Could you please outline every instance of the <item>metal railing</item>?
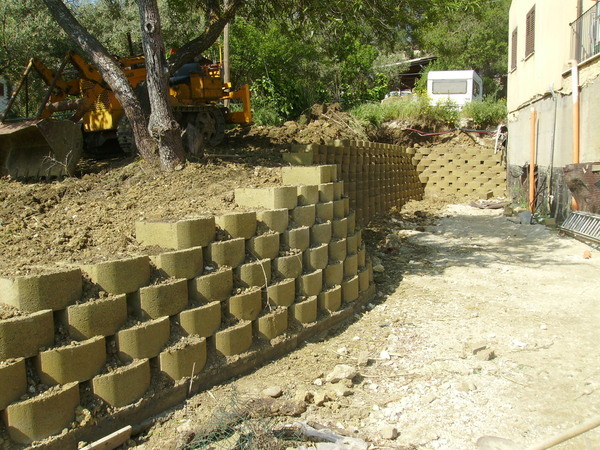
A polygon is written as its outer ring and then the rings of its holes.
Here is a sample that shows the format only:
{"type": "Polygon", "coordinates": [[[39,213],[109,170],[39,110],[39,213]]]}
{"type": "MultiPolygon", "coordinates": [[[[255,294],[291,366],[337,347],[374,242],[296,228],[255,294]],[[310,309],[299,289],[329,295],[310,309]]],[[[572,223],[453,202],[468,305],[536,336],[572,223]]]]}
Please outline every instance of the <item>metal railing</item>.
{"type": "Polygon", "coordinates": [[[571,24],[572,32],[572,57],[580,62],[590,58],[600,52],[600,3],[597,3],[585,12],[571,24]]]}

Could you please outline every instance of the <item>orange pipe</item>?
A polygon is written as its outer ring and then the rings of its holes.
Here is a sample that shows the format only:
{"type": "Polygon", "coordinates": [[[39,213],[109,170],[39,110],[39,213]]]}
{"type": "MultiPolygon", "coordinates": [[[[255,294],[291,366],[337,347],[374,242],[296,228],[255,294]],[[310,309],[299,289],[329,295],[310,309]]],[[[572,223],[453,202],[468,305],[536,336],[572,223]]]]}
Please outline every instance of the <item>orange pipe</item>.
{"type": "MultiPolygon", "coordinates": [[[[580,114],[579,91],[579,81],[578,64],[576,60],[570,60],[571,68],[572,88],[573,110],[573,164],[578,164],[580,161],[580,114]]],[[[572,201],[572,210],[578,210],[578,205],[576,200],[573,196],[572,201]]]]}
{"type": "Polygon", "coordinates": [[[535,204],[535,173],[536,157],[537,135],[537,113],[534,107],[533,109],[532,107],[530,120],[531,120],[530,156],[529,179],[529,210],[533,215],[535,204]]]}

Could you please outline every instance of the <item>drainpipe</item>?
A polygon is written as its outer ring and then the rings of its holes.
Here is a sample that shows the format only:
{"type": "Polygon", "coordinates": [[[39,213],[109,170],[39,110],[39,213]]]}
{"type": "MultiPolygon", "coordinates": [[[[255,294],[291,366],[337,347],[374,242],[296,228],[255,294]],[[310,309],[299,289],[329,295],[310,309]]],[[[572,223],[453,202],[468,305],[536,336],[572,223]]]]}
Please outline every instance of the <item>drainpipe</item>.
{"type": "MultiPolygon", "coordinates": [[[[573,141],[572,145],[573,151],[573,164],[578,164],[580,161],[580,116],[579,93],[579,79],[578,64],[577,60],[570,60],[569,63],[571,66],[572,92],[573,112],[573,141]]],[[[572,201],[572,210],[578,210],[577,200],[573,196],[572,201]]]]}
{"type": "Polygon", "coordinates": [[[536,162],[537,130],[537,111],[532,106],[530,119],[531,123],[530,150],[529,182],[529,211],[533,214],[535,206],[535,166],[536,162]]]}

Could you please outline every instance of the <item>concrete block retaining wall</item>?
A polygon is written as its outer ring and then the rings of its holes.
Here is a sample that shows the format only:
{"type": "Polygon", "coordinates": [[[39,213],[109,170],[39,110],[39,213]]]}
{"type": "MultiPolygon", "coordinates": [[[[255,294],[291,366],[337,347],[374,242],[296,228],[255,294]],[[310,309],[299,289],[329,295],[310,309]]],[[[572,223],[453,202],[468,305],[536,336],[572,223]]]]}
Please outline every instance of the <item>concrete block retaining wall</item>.
{"type": "MultiPolygon", "coordinates": [[[[288,351],[307,338],[354,314],[354,310],[373,296],[372,268],[365,254],[361,233],[345,193],[348,185],[338,179],[342,172],[334,165],[285,168],[285,177],[290,183],[300,179],[309,184],[235,191],[236,201],[259,210],[178,221],[149,221],[136,224],[138,241],[165,249],[162,253],[103,262],[36,276],[1,279],[5,304],[24,306],[21,315],[0,321],[0,414],[11,440],[24,445],[68,429],[57,438],[60,448],[74,447],[68,441],[93,436],[98,425],[74,426],[75,410],[91,394],[111,407],[116,416],[124,405],[129,414],[141,405],[151,404],[156,395],[148,390],[152,383],[171,378],[174,385],[164,389],[163,397],[193,376],[197,385],[209,386],[230,373],[230,377],[288,351]],[[84,277],[106,292],[99,298],[82,298],[84,277]],[[52,388],[41,394],[26,395],[31,377],[52,388]]],[[[117,427],[115,419],[106,427],[117,427]]]]}
{"type": "MultiPolygon", "coordinates": [[[[336,204],[329,188],[325,188],[324,171],[316,169],[312,164],[336,164],[339,170],[338,177],[345,184],[335,186],[336,190],[343,187],[349,198],[348,207],[356,212],[358,223],[365,223],[378,213],[387,211],[392,207],[400,207],[410,200],[441,194],[463,197],[471,196],[488,197],[490,193],[495,196],[506,195],[506,170],[502,163],[500,153],[494,154],[493,150],[481,147],[477,149],[456,147],[440,149],[433,147],[405,148],[395,145],[358,141],[338,140],[326,145],[315,144],[293,145],[290,153],[284,154],[284,160],[294,166],[303,167],[302,171],[290,172],[283,171],[283,183],[319,184],[321,201],[334,201],[334,217],[338,217],[344,204],[336,204]]],[[[328,214],[327,206],[321,205],[321,214],[328,214]]],[[[301,220],[311,221],[307,214],[302,213],[301,220]]],[[[299,198],[307,198],[303,191],[299,198]]]]}

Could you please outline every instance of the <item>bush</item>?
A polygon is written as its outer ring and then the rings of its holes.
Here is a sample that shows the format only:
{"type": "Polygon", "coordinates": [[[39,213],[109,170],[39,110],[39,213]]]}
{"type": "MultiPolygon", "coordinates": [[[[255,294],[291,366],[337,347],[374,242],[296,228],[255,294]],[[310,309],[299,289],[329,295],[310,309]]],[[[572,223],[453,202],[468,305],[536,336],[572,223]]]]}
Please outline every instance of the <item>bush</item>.
{"type": "Polygon", "coordinates": [[[483,127],[496,126],[506,121],[507,115],[506,100],[495,100],[487,98],[483,101],[476,101],[469,103],[463,108],[462,115],[463,117],[472,119],[476,127],[483,127]]]}

